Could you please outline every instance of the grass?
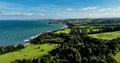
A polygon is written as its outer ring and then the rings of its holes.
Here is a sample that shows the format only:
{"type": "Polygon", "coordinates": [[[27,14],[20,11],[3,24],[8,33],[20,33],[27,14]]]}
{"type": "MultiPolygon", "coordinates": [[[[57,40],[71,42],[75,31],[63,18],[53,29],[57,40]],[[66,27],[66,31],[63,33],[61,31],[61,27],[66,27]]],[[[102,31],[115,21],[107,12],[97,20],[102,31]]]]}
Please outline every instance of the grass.
{"type": "Polygon", "coordinates": [[[120,36],[120,31],[117,31],[113,32],[108,32],[104,33],[94,34],[88,35],[91,36],[92,36],[92,37],[101,39],[110,40],[117,38],[119,38],[120,36]]]}
{"type": "Polygon", "coordinates": [[[75,26],[72,28],[79,28],[79,29],[83,28],[87,28],[87,32],[89,33],[92,32],[96,32],[102,29],[103,26],[75,26]]]}
{"type": "Polygon", "coordinates": [[[95,32],[96,32],[102,29],[103,26],[90,26],[88,30],[88,32],[92,32],[90,31],[95,32]]]}
{"type": "Polygon", "coordinates": [[[118,53],[114,56],[112,57],[119,63],[120,63],[120,52],[118,53]]]}
{"type": "Polygon", "coordinates": [[[55,34],[66,33],[64,34],[69,34],[71,30],[70,28],[64,28],[66,29],[62,29],[55,32],[55,34]]]}
{"type": "Polygon", "coordinates": [[[15,60],[18,59],[25,59],[23,58],[28,59],[44,56],[42,55],[49,54],[47,53],[58,46],[55,44],[50,45],[52,44],[40,44],[38,45],[30,45],[23,49],[18,51],[12,52],[6,54],[0,55],[0,63],[10,63],[10,62],[15,60]],[[39,47],[40,47],[40,48],[39,49],[39,47]],[[43,51],[42,52],[42,50],[43,50],[43,51]]]}

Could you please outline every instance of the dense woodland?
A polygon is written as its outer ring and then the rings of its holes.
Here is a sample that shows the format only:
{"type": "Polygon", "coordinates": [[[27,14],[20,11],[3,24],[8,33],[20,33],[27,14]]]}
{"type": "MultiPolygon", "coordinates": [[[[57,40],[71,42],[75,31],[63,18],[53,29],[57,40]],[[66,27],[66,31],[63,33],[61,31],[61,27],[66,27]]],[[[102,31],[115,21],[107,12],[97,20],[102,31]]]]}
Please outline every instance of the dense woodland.
{"type": "MultiPolygon", "coordinates": [[[[43,57],[29,59],[22,59],[24,60],[17,59],[11,63],[117,63],[117,62],[112,56],[119,52],[120,52],[120,39],[119,37],[115,39],[111,40],[108,40],[98,39],[88,36],[90,34],[100,33],[107,32],[119,31],[120,29],[120,24],[119,26],[120,20],[120,19],[116,19],[112,18],[114,19],[77,19],[63,20],[55,21],[51,22],[56,24],[59,23],[66,24],[71,30],[69,34],[64,33],[56,34],[54,33],[59,30],[57,30],[52,32],[47,32],[42,34],[36,38],[30,40],[30,43],[33,44],[43,44],[45,43],[58,44],[59,47],[49,52],[49,54],[43,56],[43,57]],[[100,29],[96,31],[96,28],[93,28],[96,27],[100,29]]],[[[13,51],[18,50],[24,48],[24,46],[23,45],[19,45],[17,46],[12,46],[4,47],[0,47],[0,54],[2,54],[13,51]]]]}
{"type": "Polygon", "coordinates": [[[12,45],[4,47],[2,45],[0,48],[0,55],[11,52],[19,50],[24,48],[24,45],[22,44],[20,44],[16,46],[12,45]]]}

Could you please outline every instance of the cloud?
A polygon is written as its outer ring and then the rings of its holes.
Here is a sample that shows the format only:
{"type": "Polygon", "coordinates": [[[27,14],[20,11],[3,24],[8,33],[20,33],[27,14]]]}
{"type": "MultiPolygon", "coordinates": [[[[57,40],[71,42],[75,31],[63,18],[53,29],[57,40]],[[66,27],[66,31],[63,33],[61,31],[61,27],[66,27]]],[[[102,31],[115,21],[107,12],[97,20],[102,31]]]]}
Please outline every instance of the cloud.
{"type": "Polygon", "coordinates": [[[30,13],[4,13],[1,15],[6,16],[11,16],[9,17],[14,16],[32,16],[34,14],[30,13]]]}
{"type": "Polygon", "coordinates": [[[0,13],[1,16],[5,16],[9,17],[7,16],[11,17],[15,17],[13,16],[17,17],[24,16],[24,17],[35,16],[45,17],[46,15],[42,13],[32,13],[20,12],[8,11],[1,11],[1,15],[0,13]]]}
{"type": "Polygon", "coordinates": [[[120,13],[113,13],[109,14],[107,13],[102,15],[107,16],[117,16],[115,17],[120,16],[120,13]]]}
{"type": "Polygon", "coordinates": [[[109,11],[114,9],[112,8],[102,8],[104,9],[99,9],[99,11],[109,11]]]}
{"type": "Polygon", "coordinates": [[[1,11],[0,11],[1,14],[3,12],[1,11]]]}
{"type": "Polygon", "coordinates": [[[9,6],[9,4],[5,2],[0,2],[0,8],[4,8],[8,6],[9,6]]]}
{"type": "Polygon", "coordinates": [[[113,17],[120,17],[120,13],[111,13],[107,12],[109,13],[95,13],[85,14],[85,17],[94,18],[100,18],[113,17]]]}
{"type": "Polygon", "coordinates": [[[43,16],[43,17],[47,15],[43,14],[39,14],[39,16],[43,16]]]}
{"type": "Polygon", "coordinates": [[[120,7],[115,7],[111,8],[103,8],[99,9],[99,11],[104,12],[119,12],[120,11],[120,7]]]}
{"type": "Polygon", "coordinates": [[[51,18],[49,19],[54,18],[77,18],[75,17],[79,18],[83,17],[81,18],[94,17],[92,18],[97,17],[107,17],[116,16],[120,16],[120,12],[118,11],[120,11],[120,7],[106,8],[101,8],[96,6],[90,7],[84,7],[80,9],[77,7],[78,8],[70,7],[66,7],[55,5],[47,5],[49,4],[34,6],[27,6],[23,5],[15,4],[4,2],[0,2],[0,20],[2,16],[7,19],[8,18],[13,18],[11,17],[19,18],[23,17],[21,18],[51,18]],[[83,11],[87,11],[88,12],[83,12],[83,11]]]}
{"type": "Polygon", "coordinates": [[[71,12],[73,9],[74,8],[67,8],[66,11],[71,12]]]}
{"type": "Polygon", "coordinates": [[[29,13],[2,13],[3,16],[11,16],[9,17],[14,16],[27,16],[25,17],[30,16],[38,16],[45,17],[47,15],[43,14],[39,14],[29,13]]]}
{"type": "Polygon", "coordinates": [[[96,10],[98,8],[96,7],[87,7],[80,9],[84,11],[91,10],[96,10]]]}

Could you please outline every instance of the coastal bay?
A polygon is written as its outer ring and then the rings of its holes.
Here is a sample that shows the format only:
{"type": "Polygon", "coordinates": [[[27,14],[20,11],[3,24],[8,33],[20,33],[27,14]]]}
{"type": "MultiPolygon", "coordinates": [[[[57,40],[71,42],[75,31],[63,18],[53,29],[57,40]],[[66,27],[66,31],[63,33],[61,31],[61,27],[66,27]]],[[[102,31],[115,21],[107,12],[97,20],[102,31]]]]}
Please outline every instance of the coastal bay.
{"type": "Polygon", "coordinates": [[[62,25],[57,25],[59,24],[54,25],[56,24],[49,24],[48,22],[53,20],[0,20],[0,38],[1,42],[0,40],[0,46],[5,46],[12,45],[23,44],[27,42],[28,40],[33,38],[42,33],[45,32],[56,30],[65,27],[62,25]]]}

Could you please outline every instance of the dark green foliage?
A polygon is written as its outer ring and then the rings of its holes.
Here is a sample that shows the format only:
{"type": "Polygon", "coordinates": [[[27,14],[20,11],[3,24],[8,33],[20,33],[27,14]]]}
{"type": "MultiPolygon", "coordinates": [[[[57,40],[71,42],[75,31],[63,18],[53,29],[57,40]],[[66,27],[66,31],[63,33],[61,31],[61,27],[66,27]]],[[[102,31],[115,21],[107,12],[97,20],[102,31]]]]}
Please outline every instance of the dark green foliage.
{"type": "MultiPolygon", "coordinates": [[[[120,38],[114,39],[109,41],[100,39],[96,39],[88,36],[88,34],[92,33],[100,33],[107,32],[116,31],[120,30],[120,26],[115,24],[114,25],[112,21],[109,22],[109,25],[107,22],[110,20],[106,19],[103,20],[99,19],[87,19],[87,21],[85,19],[81,19],[83,22],[76,22],[77,23],[66,21],[68,22],[65,22],[71,30],[71,33],[69,34],[62,33],[60,34],[54,34],[54,32],[50,32],[44,33],[36,38],[33,39],[29,42],[33,44],[50,43],[59,44],[59,48],[57,48],[49,52],[51,54],[47,55],[46,55],[40,58],[36,58],[28,60],[22,59],[24,60],[18,60],[12,62],[14,63],[117,63],[115,59],[111,56],[114,55],[118,52],[120,51],[120,38]],[[89,29],[89,27],[79,28],[73,28],[76,26],[84,26],[82,25],[87,26],[100,26],[102,25],[101,29],[99,31],[95,31],[95,32],[91,30],[92,32],[87,33],[87,29],[89,29]],[[87,22],[88,20],[90,22],[87,22]]],[[[2,46],[0,49],[1,52],[5,51],[2,46]]],[[[6,50],[12,51],[10,50],[14,47],[10,46],[12,47],[7,47],[10,48],[6,50]]],[[[118,23],[118,19],[117,22],[115,19],[115,23],[118,23]]],[[[20,44],[18,48],[21,47],[20,44]]],[[[71,20],[74,21],[74,20],[75,19],[71,20]]],[[[79,19],[77,20],[78,21],[79,21],[79,19]]]]}
{"type": "Polygon", "coordinates": [[[16,51],[24,48],[24,45],[23,44],[19,44],[16,46],[12,46],[0,47],[0,54],[4,54],[10,52],[16,51]]]}
{"type": "MultiPolygon", "coordinates": [[[[22,60],[22,62],[26,62],[24,61],[28,62],[28,61],[32,63],[39,63],[37,62],[42,63],[107,63],[111,62],[112,63],[116,63],[116,61],[110,56],[108,55],[115,55],[119,50],[120,52],[120,47],[118,47],[119,39],[115,39],[110,41],[95,39],[95,38],[84,36],[86,37],[82,37],[78,35],[77,36],[72,34],[70,35],[62,34],[58,35],[50,33],[47,33],[47,36],[51,36],[52,38],[52,36],[57,37],[64,39],[63,42],[59,42],[58,40],[58,45],[59,44],[61,44],[60,47],[55,49],[50,52],[50,55],[46,55],[40,58],[29,60],[22,60]]],[[[36,39],[36,40],[39,39],[38,42],[36,43],[44,43],[39,41],[42,41],[39,38],[40,36],[37,38],[36,39]]],[[[15,62],[19,62],[21,60],[17,61],[19,60],[15,61],[15,62]]],[[[50,42],[53,43],[57,43],[57,42],[50,42]]],[[[45,40],[43,39],[42,39],[43,41],[45,40]]]]}
{"type": "Polygon", "coordinates": [[[109,55],[105,57],[107,58],[106,59],[107,63],[117,63],[114,58],[113,58],[109,55]]]}

